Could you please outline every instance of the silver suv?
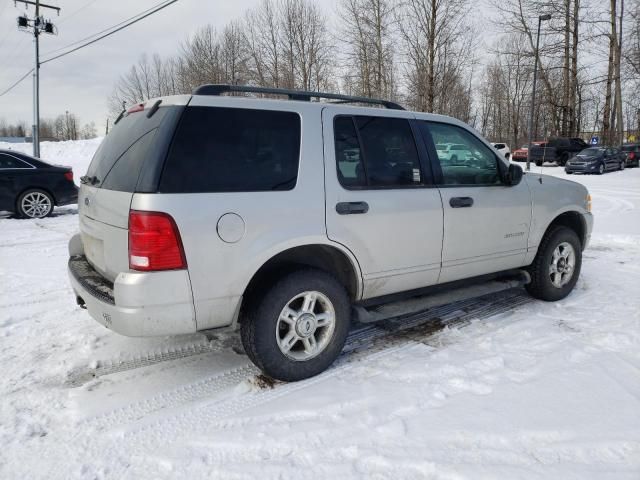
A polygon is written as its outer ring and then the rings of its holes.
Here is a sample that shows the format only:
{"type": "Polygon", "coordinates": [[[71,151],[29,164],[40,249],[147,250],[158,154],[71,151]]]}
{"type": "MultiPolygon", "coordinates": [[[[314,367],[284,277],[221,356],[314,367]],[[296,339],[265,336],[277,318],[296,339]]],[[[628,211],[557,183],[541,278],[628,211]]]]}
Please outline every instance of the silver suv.
{"type": "Polygon", "coordinates": [[[102,325],[127,336],[172,335],[238,325],[245,351],[257,366],[274,378],[292,381],[315,375],[330,366],[343,347],[353,315],[369,305],[427,292],[429,286],[456,285],[458,281],[516,269],[527,271],[528,291],[536,298],[552,301],[568,296],[579,277],[582,253],[591,234],[590,196],[582,185],[543,175],[521,172],[468,125],[449,117],[406,111],[390,102],[328,94],[206,84],[188,95],[149,100],[123,114],[96,152],[79,192],[80,232],[69,241],[69,276],[78,301],[102,325]],[[462,163],[439,157],[438,144],[463,145],[469,154],[462,163]],[[246,92],[286,96],[284,100],[249,97],[246,92]],[[309,101],[313,97],[327,98],[335,102],[309,101]],[[348,102],[375,106],[349,106],[348,102]],[[238,91],[244,96],[221,94],[238,91]]]}

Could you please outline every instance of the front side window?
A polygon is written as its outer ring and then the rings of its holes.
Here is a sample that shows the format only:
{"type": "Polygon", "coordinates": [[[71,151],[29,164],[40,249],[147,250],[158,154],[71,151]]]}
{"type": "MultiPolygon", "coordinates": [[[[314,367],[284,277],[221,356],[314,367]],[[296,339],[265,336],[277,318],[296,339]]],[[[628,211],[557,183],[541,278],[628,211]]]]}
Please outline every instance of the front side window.
{"type": "Polygon", "coordinates": [[[290,190],[296,186],[300,153],[301,125],[299,114],[293,112],[198,106],[186,108],[172,142],[162,175],[159,190],[164,193],[235,192],[275,191],[290,190]]]}
{"type": "Polygon", "coordinates": [[[24,162],[11,155],[4,154],[0,154],[0,169],[24,169],[31,168],[31,166],[24,162]]]}
{"type": "Polygon", "coordinates": [[[471,133],[460,127],[450,124],[431,122],[421,122],[421,128],[425,136],[430,136],[436,147],[436,155],[442,171],[442,185],[496,185],[501,183],[498,167],[498,160],[492,150],[471,133]],[[446,144],[450,146],[447,150],[442,150],[436,146],[446,144]]]}
{"type": "Polygon", "coordinates": [[[357,116],[337,116],[334,121],[334,131],[336,159],[340,183],[347,188],[385,187],[390,188],[404,188],[423,184],[417,149],[410,124],[406,119],[383,117],[357,116]]]}

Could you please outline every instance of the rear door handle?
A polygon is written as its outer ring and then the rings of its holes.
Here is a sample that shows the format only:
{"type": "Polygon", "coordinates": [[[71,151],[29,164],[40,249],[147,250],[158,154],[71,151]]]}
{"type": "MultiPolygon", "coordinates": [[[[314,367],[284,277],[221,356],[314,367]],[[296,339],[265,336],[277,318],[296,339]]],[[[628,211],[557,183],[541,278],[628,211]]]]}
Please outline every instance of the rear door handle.
{"type": "Polygon", "coordinates": [[[358,214],[363,214],[367,213],[369,209],[369,205],[363,201],[357,202],[341,202],[336,204],[336,212],[341,215],[358,214]]]}
{"type": "Polygon", "coordinates": [[[474,202],[472,197],[452,197],[449,202],[451,207],[454,208],[462,208],[474,206],[473,205],[474,202]]]}

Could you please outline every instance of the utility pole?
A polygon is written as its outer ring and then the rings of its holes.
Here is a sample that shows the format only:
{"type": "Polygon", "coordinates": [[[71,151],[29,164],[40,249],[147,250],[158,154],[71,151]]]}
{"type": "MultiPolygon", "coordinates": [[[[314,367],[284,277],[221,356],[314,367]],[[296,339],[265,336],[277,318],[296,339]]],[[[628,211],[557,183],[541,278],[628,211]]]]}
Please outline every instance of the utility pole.
{"type": "Polygon", "coordinates": [[[39,37],[40,33],[55,34],[55,27],[51,22],[40,15],[40,8],[46,8],[56,10],[59,15],[61,9],[58,7],[42,3],[38,0],[33,1],[29,0],[14,0],[14,4],[22,3],[27,7],[32,4],[35,8],[35,14],[33,18],[29,18],[25,15],[18,17],[18,28],[26,30],[31,26],[34,37],[35,53],[35,60],[33,78],[33,122],[32,127],[33,157],[40,157],[39,138],[39,70],[40,66],[39,55],[39,37]]]}
{"type": "Polygon", "coordinates": [[[533,136],[533,123],[535,111],[536,83],[537,84],[538,57],[539,53],[539,44],[541,25],[542,21],[547,21],[551,19],[551,15],[549,14],[538,16],[538,23],[536,44],[536,48],[534,54],[534,72],[532,90],[532,96],[530,110],[528,134],[528,140],[526,170],[530,171],[530,154],[532,146],[533,136]]]}

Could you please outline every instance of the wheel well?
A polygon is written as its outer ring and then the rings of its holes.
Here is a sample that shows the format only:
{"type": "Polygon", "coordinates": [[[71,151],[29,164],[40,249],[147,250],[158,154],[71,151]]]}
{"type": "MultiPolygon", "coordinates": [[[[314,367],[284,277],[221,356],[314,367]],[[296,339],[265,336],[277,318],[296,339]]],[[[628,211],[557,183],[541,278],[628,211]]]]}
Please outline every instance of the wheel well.
{"type": "Polygon", "coordinates": [[[262,291],[283,276],[298,269],[306,267],[317,268],[333,275],[346,289],[351,299],[355,301],[358,291],[358,280],[356,271],[350,259],[342,252],[334,247],[318,244],[295,247],[284,251],[278,254],[265,263],[253,276],[244,292],[241,311],[245,306],[258,292],[262,291]]]}
{"type": "Polygon", "coordinates": [[[586,226],[585,221],[580,213],[573,211],[566,212],[556,217],[546,230],[545,235],[555,226],[564,226],[573,230],[579,237],[583,249],[586,242],[586,226]]]}

